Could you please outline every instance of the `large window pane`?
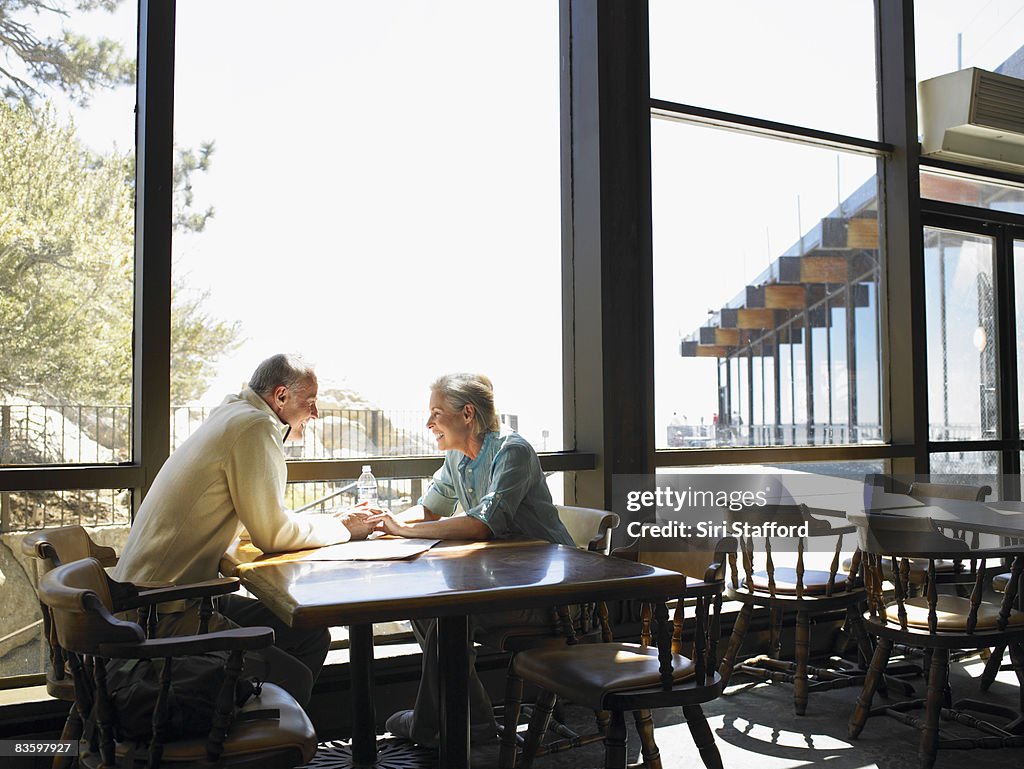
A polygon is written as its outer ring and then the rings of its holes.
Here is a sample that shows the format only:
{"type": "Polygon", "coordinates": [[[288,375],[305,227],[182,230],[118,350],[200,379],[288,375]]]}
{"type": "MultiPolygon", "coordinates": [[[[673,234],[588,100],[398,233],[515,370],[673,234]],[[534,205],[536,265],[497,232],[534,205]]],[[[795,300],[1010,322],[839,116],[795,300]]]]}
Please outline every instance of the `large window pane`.
{"type": "Polygon", "coordinates": [[[856,443],[880,440],[878,324],[879,255],[875,159],[673,122],[652,120],[656,422],[659,448],[674,447],[856,443]],[[723,158],[737,172],[723,174],[723,158]]]}
{"type": "Polygon", "coordinates": [[[238,389],[261,359],[278,351],[301,352],[318,367],[322,413],[300,455],[304,457],[433,454],[437,445],[424,429],[430,382],[445,371],[480,371],[494,381],[497,409],[539,449],[562,449],[558,4],[549,2],[507,6],[464,1],[347,3],[310,2],[283,7],[272,2],[179,0],[178,6],[175,136],[179,146],[199,149],[213,141],[207,166],[192,173],[196,212],[215,211],[202,229],[174,238],[175,305],[171,395],[175,406],[211,406],[238,389]],[[330,44],[305,46],[301,58],[285,46],[267,46],[267,40],[307,39],[311,29],[331,30],[330,44]],[[232,40],[231,56],[222,54],[225,39],[232,40]],[[203,344],[186,341],[195,332],[203,344]]]}
{"type": "Polygon", "coordinates": [[[930,439],[935,440],[961,440],[998,437],[999,418],[996,361],[997,344],[994,307],[993,268],[993,242],[989,237],[934,228],[924,228],[925,252],[926,310],[930,439]]]}
{"type": "Polygon", "coordinates": [[[915,45],[917,76],[919,81],[967,67],[975,67],[1016,77],[1024,77],[1024,59],[1019,50],[1024,43],[1024,0],[1001,0],[983,3],[966,3],[961,0],[917,0],[914,5],[915,45]]]}
{"type": "Polygon", "coordinates": [[[133,165],[137,11],[134,2],[125,2],[113,12],[82,10],[92,4],[5,4],[0,14],[0,465],[114,463],[132,460],[131,431],[134,206],[133,165]]]}
{"type": "Polygon", "coordinates": [[[652,0],[650,7],[651,91],[652,97],[867,138],[877,137],[877,117],[873,3],[855,0],[764,2],[760,0],[733,0],[727,3],[697,3],[674,0],[652,0]]]}

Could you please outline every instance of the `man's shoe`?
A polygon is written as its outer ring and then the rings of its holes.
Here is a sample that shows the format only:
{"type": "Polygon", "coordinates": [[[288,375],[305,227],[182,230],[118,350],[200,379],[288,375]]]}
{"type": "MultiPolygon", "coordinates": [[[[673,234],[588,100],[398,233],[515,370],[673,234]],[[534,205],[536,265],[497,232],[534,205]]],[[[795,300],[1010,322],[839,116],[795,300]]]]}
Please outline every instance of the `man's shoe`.
{"type": "MultiPolygon", "coordinates": [[[[413,710],[403,710],[392,714],[385,722],[386,731],[397,737],[403,738],[427,747],[437,747],[439,741],[436,734],[431,737],[413,736],[413,710]]],[[[478,746],[498,744],[499,740],[496,723],[492,719],[489,723],[472,724],[470,731],[470,742],[472,746],[478,746]]]]}

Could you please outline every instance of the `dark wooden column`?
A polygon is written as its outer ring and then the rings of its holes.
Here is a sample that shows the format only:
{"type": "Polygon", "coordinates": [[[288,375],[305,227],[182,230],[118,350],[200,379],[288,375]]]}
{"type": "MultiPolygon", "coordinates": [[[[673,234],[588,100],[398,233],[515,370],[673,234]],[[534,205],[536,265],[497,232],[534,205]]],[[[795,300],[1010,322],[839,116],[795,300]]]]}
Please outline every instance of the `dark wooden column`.
{"type": "Polygon", "coordinates": [[[561,47],[563,256],[564,424],[567,441],[579,450],[597,454],[597,471],[577,473],[567,484],[567,498],[582,504],[603,506],[610,502],[612,475],[654,472],[653,309],[648,28],[647,3],[630,0],[561,0],[561,47]]]}
{"type": "Polygon", "coordinates": [[[880,219],[884,258],[882,278],[882,393],[889,394],[881,415],[888,423],[887,441],[914,446],[912,459],[893,461],[893,471],[901,475],[927,472],[927,440],[928,422],[923,239],[920,204],[919,157],[915,47],[913,22],[914,0],[876,0],[880,139],[895,148],[891,156],[879,160],[880,219]]]}
{"type": "Polygon", "coordinates": [[[142,489],[133,496],[135,510],[169,453],[171,256],[175,18],[176,6],[174,0],[140,0],[136,137],[135,313],[134,326],[133,425],[134,460],[143,467],[144,479],[142,489]]]}

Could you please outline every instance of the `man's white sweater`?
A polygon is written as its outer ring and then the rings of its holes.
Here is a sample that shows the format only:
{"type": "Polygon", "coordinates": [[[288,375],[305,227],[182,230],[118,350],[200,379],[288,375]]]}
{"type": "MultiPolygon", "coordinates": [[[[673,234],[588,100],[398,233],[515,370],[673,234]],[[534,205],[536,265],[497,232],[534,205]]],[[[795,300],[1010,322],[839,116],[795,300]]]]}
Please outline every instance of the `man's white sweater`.
{"type": "Polygon", "coordinates": [[[164,464],[139,510],[114,575],[120,581],[186,583],[216,578],[223,551],[245,527],[253,543],[264,552],[279,552],[346,542],[351,534],[341,521],[329,515],[294,514],[283,504],[287,473],[282,443],[287,428],[261,397],[245,387],[240,395],[228,396],[164,464]]]}

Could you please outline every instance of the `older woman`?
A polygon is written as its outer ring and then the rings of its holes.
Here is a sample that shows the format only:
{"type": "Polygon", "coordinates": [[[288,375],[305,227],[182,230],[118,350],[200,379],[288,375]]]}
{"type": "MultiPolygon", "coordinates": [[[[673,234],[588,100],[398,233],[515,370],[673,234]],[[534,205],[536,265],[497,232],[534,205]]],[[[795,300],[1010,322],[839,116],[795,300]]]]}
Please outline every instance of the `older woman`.
{"type": "MultiPolygon", "coordinates": [[[[532,538],[573,546],[573,541],[557,515],[536,452],[526,440],[514,432],[501,433],[490,380],[484,375],[459,373],[442,376],[432,384],[427,427],[433,432],[439,449],[445,450],[445,460],[417,505],[399,516],[383,514],[368,518],[383,530],[399,536],[444,539],[532,538]],[[465,513],[453,516],[457,502],[465,513]]],[[[387,728],[392,733],[426,745],[437,744],[438,716],[436,629],[435,621],[417,622],[413,624],[423,650],[423,672],[414,710],[398,711],[387,720],[387,728]]],[[[492,740],[496,737],[491,701],[475,673],[471,670],[470,703],[473,742],[492,740]]],[[[546,627],[551,623],[549,611],[526,610],[469,617],[471,634],[488,627],[531,624],[546,627]]]]}

